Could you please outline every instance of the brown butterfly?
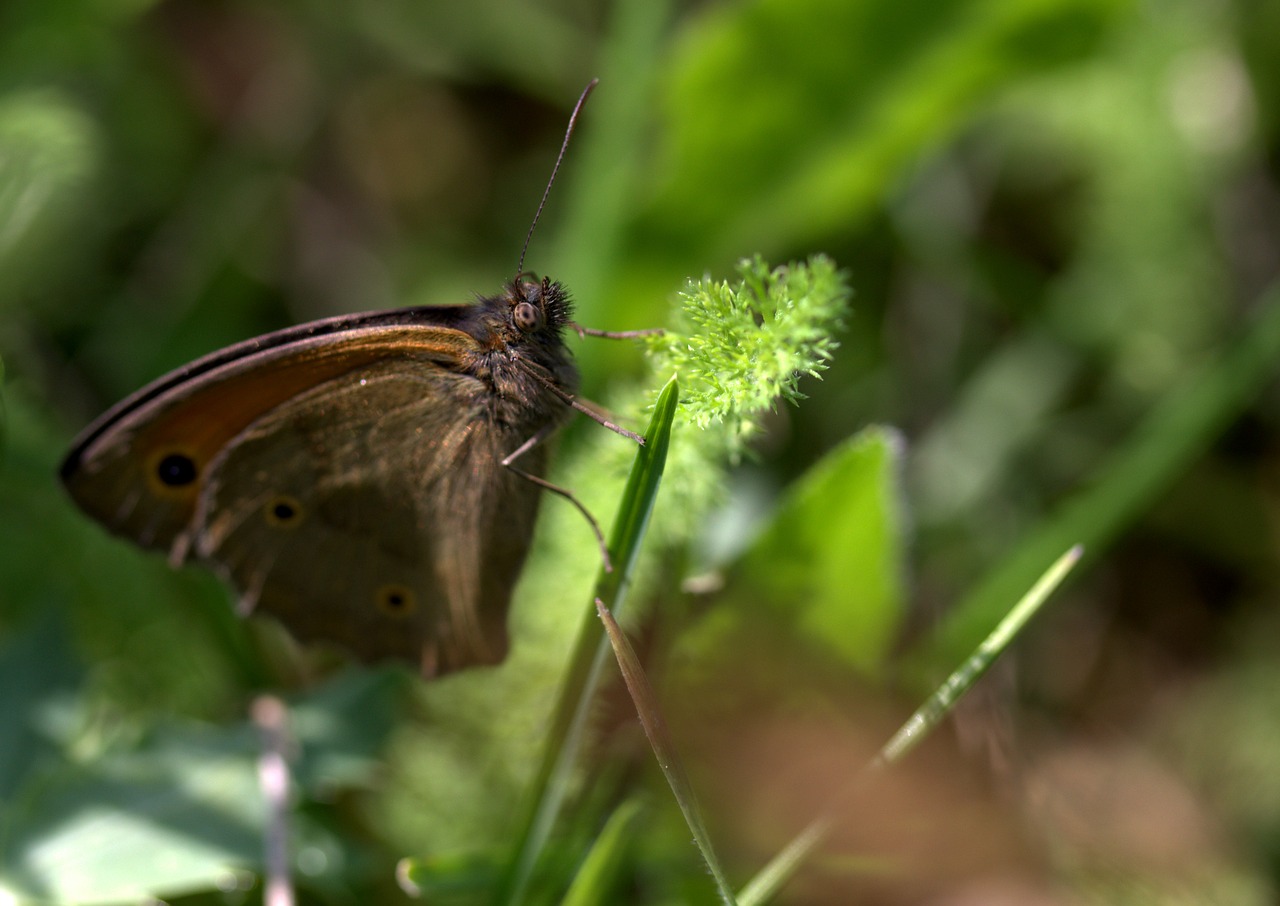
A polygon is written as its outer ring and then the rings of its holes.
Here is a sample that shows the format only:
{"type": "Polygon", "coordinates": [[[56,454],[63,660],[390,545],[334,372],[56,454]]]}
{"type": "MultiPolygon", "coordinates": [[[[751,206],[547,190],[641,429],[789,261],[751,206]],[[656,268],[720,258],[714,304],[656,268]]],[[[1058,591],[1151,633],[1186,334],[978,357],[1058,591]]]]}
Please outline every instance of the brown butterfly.
{"type": "MultiPolygon", "coordinates": [[[[599,336],[572,323],[569,297],[561,284],[522,273],[524,252],[515,277],[499,294],[468,305],[411,308],[330,318],[274,332],[212,353],[148,385],[109,410],[79,436],[61,467],[61,477],[77,505],[112,531],[146,547],[167,550],[174,565],[193,560],[210,565],[237,588],[243,609],[272,614],[299,639],[336,642],[364,660],[401,659],[418,663],[425,677],[502,661],[508,649],[506,618],[512,592],[529,548],[541,487],[565,496],[587,515],[608,561],[598,526],[572,494],[545,481],[547,439],[575,408],[643,444],[643,439],[608,422],[575,397],[579,376],[563,340],[565,327],[599,336]]],[[[591,82],[576,103],[547,191],[551,188],[591,82]]]]}

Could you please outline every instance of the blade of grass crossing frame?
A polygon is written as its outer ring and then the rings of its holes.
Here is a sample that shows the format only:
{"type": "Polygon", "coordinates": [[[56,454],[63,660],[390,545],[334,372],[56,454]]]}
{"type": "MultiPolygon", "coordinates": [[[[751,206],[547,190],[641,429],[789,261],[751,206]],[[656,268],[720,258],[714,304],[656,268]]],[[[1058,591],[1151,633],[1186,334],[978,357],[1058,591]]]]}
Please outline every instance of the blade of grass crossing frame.
{"type": "Polygon", "coordinates": [[[636,707],[639,718],[662,771],[675,797],[689,828],[715,882],[722,900],[731,906],[737,906],[732,890],[716,857],[690,782],[660,712],[656,697],[644,673],[642,665],[610,611],[598,598],[596,606],[619,664],[626,685],[636,707]]]}
{"type": "Polygon", "coordinates": [[[1081,558],[1084,549],[1078,543],[1058,558],[957,670],[953,672],[916,711],[882,748],[871,766],[878,767],[895,763],[908,753],[948,714],[960,697],[980,679],[1043,605],[1081,558]]]}
{"type": "MultiPolygon", "coordinates": [[[[1081,558],[1084,548],[1076,544],[1060,557],[1022,597],[974,651],[899,728],[868,766],[837,797],[837,802],[848,796],[870,771],[889,766],[899,761],[942,721],[962,695],[975,684],[1045,603],[1081,558]]],[[[738,906],[759,906],[773,898],[786,882],[822,841],[834,823],[834,809],[815,819],[750,880],[738,895],[738,906]]]]}
{"type": "MultiPolygon", "coordinates": [[[[593,608],[585,608],[553,717],[541,763],[531,786],[529,804],[519,823],[511,858],[490,901],[495,904],[514,904],[521,901],[534,867],[548,837],[566,793],[587,720],[591,699],[610,651],[593,608]]],[[[613,572],[599,571],[593,597],[604,600],[615,612],[622,607],[644,533],[655,502],[670,442],[672,424],[679,397],[677,378],[673,377],[659,394],[646,435],[646,444],[639,448],[610,533],[608,546],[614,567],[613,572]]]]}

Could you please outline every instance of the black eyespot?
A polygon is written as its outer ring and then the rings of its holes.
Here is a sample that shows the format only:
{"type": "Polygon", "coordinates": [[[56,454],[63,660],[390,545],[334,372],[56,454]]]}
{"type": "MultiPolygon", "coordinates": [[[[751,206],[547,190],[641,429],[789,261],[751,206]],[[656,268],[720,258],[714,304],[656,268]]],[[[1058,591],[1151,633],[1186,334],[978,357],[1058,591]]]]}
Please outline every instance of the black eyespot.
{"type": "Polygon", "coordinates": [[[527,301],[521,301],[514,307],[512,316],[515,324],[521,331],[528,332],[533,330],[541,325],[542,317],[540,310],[534,305],[527,301]]]}
{"type": "Polygon", "coordinates": [[[189,484],[196,480],[199,472],[193,459],[185,454],[175,453],[166,454],[157,464],[155,474],[159,481],[167,487],[181,487],[189,484]]]}
{"type": "Polygon", "coordinates": [[[393,584],[379,587],[375,593],[376,604],[383,613],[395,617],[409,616],[416,608],[416,598],[413,591],[405,585],[393,584]]]}
{"type": "Polygon", "coordinates": [[[299,501],[286,495],[279,495],[268,501],[264,508],[264,518],[270,526],[281,528],[291,528],[300,523],[304,512],[302,505],[299,501]]]}

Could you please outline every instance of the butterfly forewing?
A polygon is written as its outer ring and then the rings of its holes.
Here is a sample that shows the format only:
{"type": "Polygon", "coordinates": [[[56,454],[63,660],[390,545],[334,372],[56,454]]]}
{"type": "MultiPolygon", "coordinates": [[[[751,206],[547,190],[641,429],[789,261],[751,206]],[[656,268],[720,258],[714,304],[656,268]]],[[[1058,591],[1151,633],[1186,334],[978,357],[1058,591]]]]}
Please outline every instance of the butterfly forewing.
{"type": "Polygon", "coordinates": [[[358,371],[407,347],[415,357],[451,370],[456,368],[476,346],[472,336],[454,329],[403,324],[405,314],[436,317],[465,307],[384,313],[382,325],[372,316],[356,316],[347,330],[339,334],[331,330],[341,319],[318,322],[260,337],[210,355],[153,382],[108,411],[81,433],[61,467],[62,480],[79,506],[111,530],[145,547],[170,551],[172,560],[180,563],[186,552],[175,545],[190,523],[212,459],[255,420],[310,388],[358,371]]]}

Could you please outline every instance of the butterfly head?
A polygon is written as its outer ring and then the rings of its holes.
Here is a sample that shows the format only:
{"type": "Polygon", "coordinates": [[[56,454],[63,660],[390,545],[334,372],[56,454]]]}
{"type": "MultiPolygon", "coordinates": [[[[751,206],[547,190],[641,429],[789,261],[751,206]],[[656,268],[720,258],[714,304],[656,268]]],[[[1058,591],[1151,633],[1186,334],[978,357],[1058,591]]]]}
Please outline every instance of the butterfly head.
{"type": "Polygon", "coordinates": [[[559,337],[564,327],[570,323],[572,306],[567,292],[561,284],[544,277],[540,278],[530,272],[519,276],[508,285],[505,296],[511,338],[535,339],[539,337],[559,337]]]}

